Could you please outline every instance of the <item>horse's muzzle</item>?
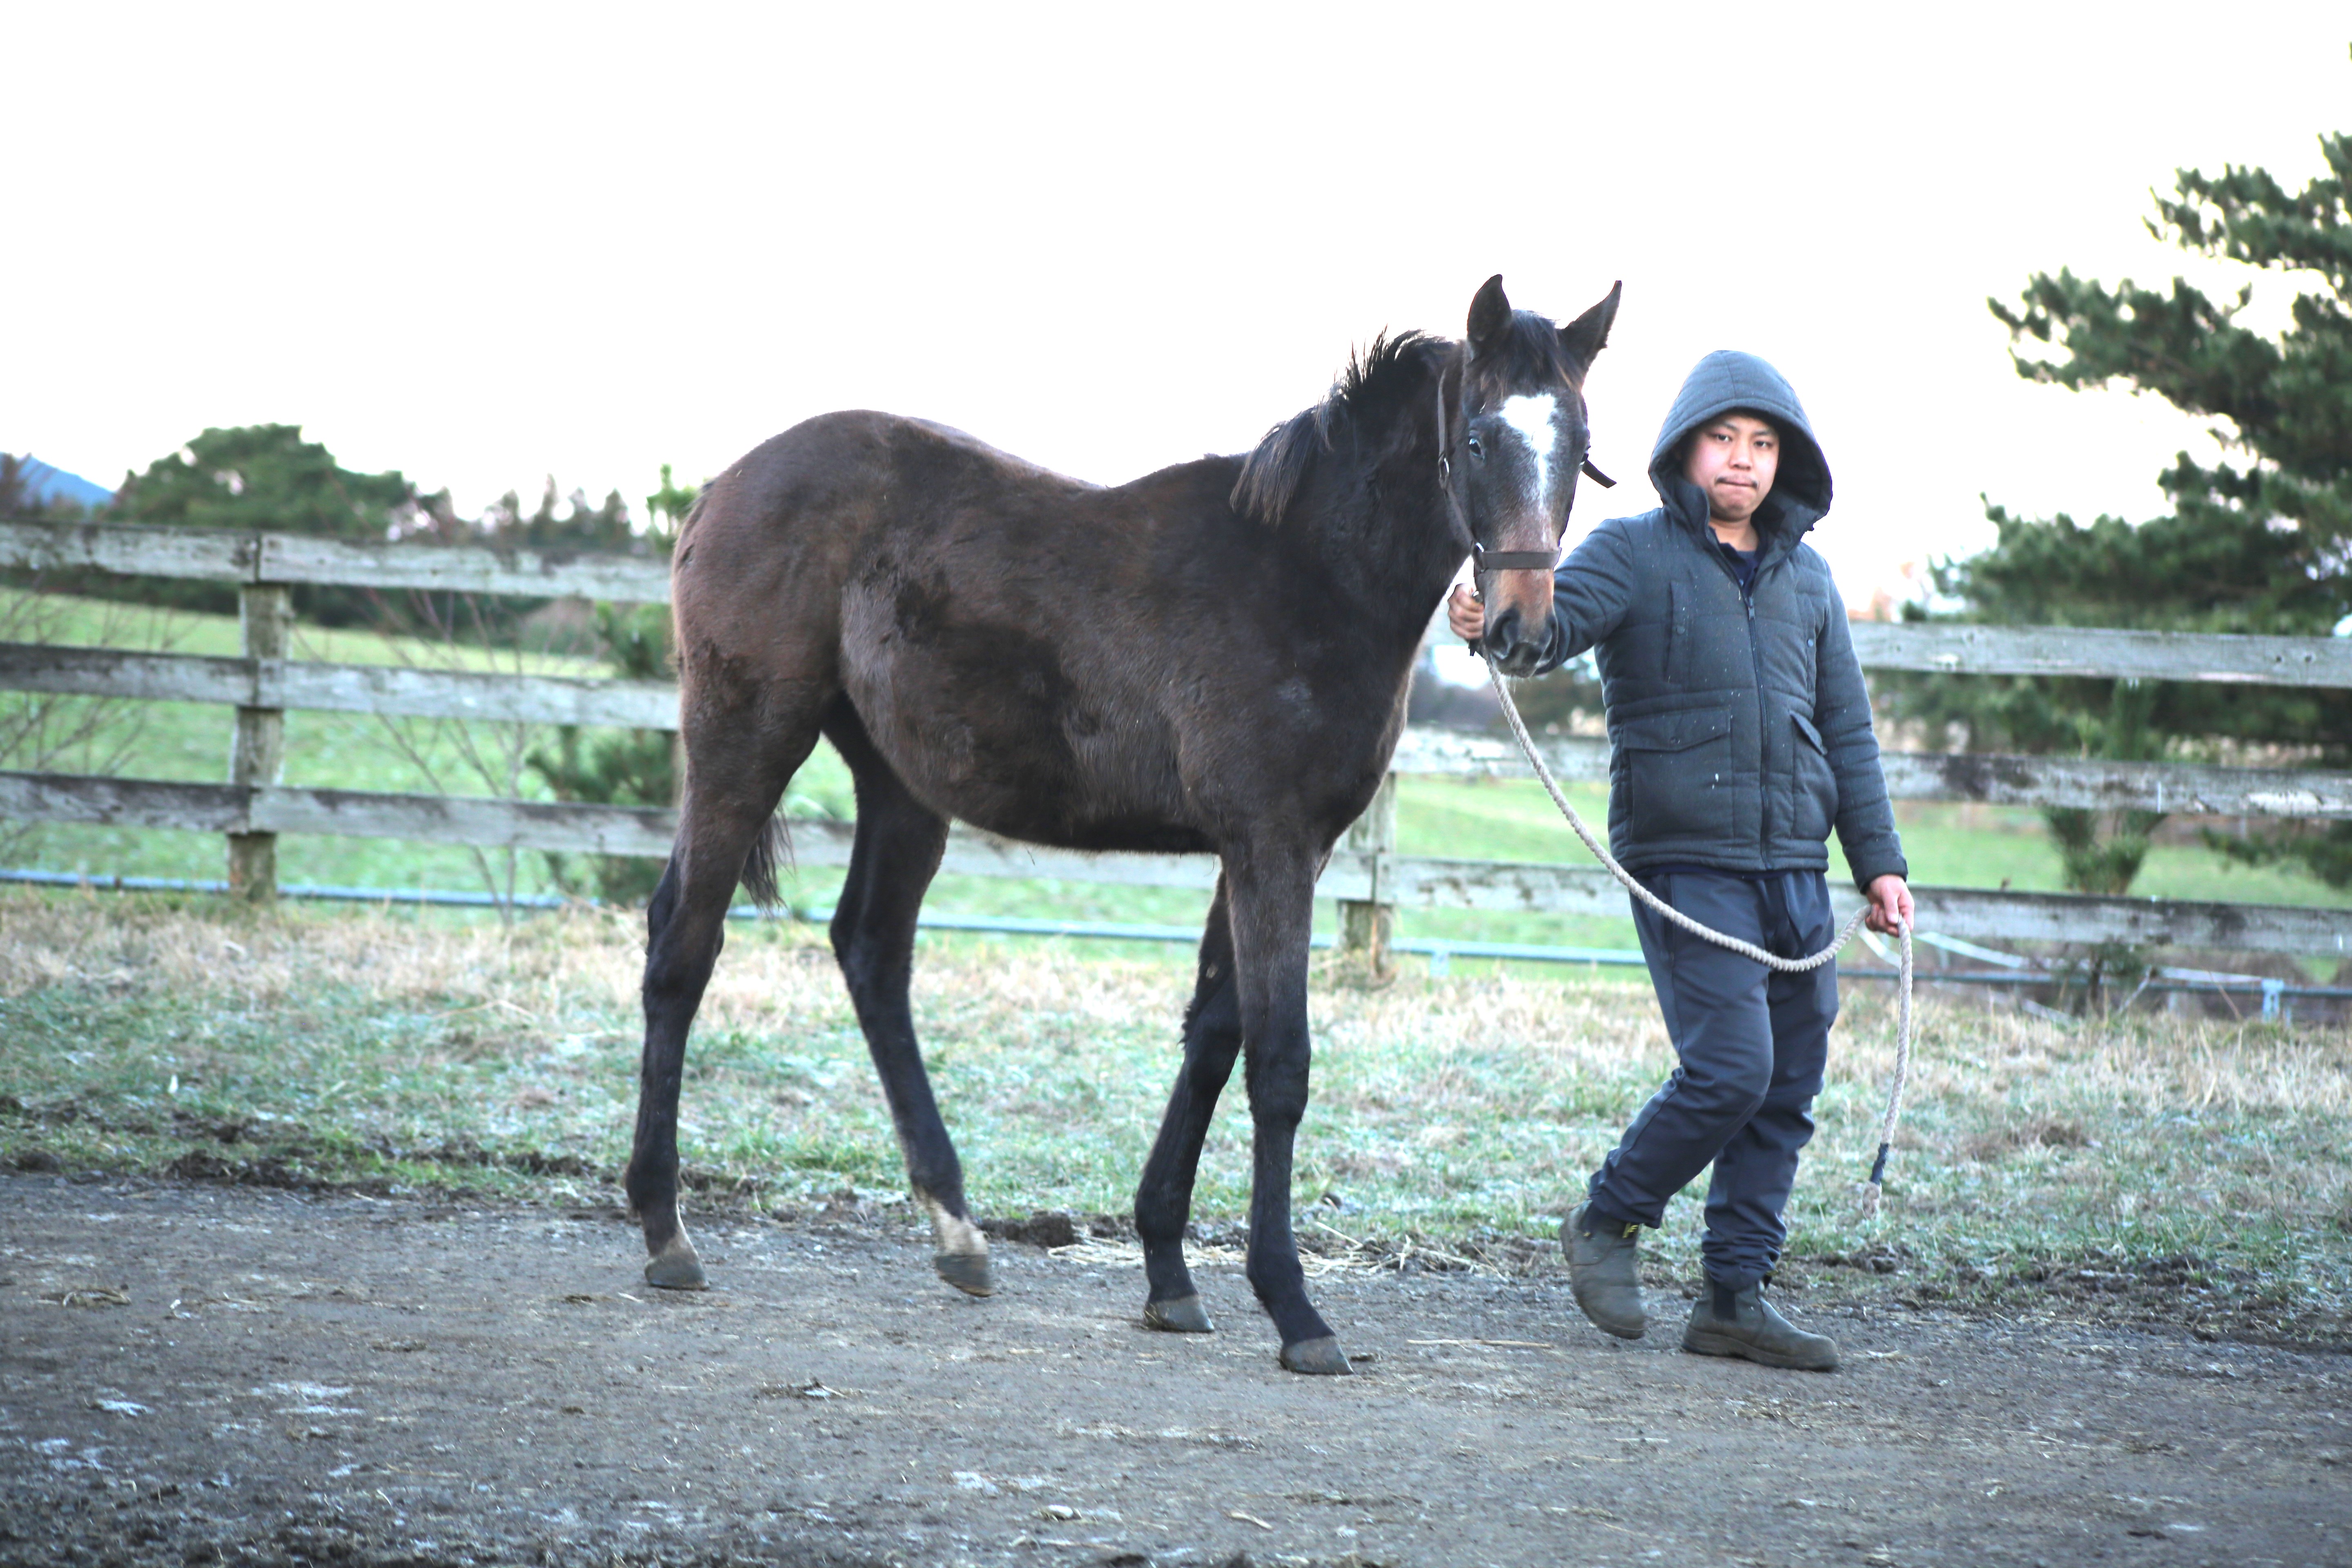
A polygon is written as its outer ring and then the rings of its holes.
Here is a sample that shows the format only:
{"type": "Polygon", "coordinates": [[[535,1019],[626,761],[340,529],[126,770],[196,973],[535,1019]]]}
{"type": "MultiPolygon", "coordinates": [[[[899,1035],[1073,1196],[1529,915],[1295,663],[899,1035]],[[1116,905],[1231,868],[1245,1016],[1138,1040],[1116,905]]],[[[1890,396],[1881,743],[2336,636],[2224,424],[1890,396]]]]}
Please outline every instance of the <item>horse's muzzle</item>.
{"type": "Polygon", "coordinates": [[[1536,627],[1531,637],[1526,619],[1516,608],[1503,608],[1490,619],[1481,640],[1482,650],[1494,668],[1511,678],[1524,678],[1536,672],[1547,638],[1548,626],[1536,627]]]}

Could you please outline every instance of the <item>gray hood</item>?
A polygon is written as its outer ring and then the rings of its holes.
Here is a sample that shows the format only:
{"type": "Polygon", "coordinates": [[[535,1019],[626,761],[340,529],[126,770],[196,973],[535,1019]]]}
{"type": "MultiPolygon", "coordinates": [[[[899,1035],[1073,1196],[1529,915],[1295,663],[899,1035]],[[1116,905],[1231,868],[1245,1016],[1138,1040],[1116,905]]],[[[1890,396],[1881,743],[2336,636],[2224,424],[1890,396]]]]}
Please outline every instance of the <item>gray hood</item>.
{"type": "Polygon", "coordinates": [[[1694,531],[1703,530],[1708,515],[1704,494],[1684,476],[1675,456],[1684,439],[1705,424],[1733,411],[1749,411],[1771,421],[1781,433],[1783,445],[1775,483],[1755,520],[1769,545],[1790,545],[1800,540],[1830,509],[1832,487],[1829,468],[1793,388],[1773,366],[1756,355],[1726,350],[1710,353],[1690,372],[1664,423],[1649,465],[1649,474],[1669,514],[1694,531]]]}

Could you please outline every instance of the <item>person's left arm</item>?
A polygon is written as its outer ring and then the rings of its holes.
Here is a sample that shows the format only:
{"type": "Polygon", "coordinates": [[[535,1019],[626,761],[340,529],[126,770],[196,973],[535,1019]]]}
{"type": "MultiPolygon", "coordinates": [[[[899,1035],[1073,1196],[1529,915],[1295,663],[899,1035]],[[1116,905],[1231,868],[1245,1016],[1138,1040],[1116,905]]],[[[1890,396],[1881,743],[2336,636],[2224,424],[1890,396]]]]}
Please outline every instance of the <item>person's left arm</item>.
{"type": "Polygon", "coordinates": [[[1853,647],[1843,604],[1824,566],[1822,573],[1829,608],[1818,638],[1813,721],[1822,738],[1839,795],[1834,826],[1857,885],[1871,903],[1870,928],[1889,934],[1914,915],[1907,872],[1880,762],[1866,685],[1853,647]]]}

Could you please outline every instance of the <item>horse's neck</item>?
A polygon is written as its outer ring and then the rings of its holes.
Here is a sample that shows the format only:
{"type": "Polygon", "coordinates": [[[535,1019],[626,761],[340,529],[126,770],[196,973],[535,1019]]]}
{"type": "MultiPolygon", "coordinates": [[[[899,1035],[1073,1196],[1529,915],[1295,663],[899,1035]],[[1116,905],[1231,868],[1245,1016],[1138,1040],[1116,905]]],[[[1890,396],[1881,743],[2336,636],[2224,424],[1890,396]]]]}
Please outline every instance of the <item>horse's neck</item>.
{"type": "Polygon", "coordinates": [[[1377,486],[1354,474],[1340,481],[1346,487],[1330,506],[1317,508],[1314,549],[1329,578],[1367,637],[1381,644],[1396,643],[1409,658],[1465,556],[1440,475],[1434,430],[1435,408],[1433,397],[1426,454],[1416,447],[1389,468],[1377,486]]]}
{"type": "MultiPolygon", "coordinates": [[[[1361,530],[1331,528],[1314,546],[1322,612],[1315,616],[1315,640],[1328,644],[1334,638],[1351,648],[1349,659],[1367,673],[1381,673],[1402,681],[1409,670],[1431,617],[1459,561],[1430,550],[1427,540],[1414,540],[1407,529],[1373,527],[1361,530]]],[[[1353,521],[1395,523],[1394,517],[1353,521]]],[[[1383,510],[1399,510],[1392,501],[1383,510]]]]}

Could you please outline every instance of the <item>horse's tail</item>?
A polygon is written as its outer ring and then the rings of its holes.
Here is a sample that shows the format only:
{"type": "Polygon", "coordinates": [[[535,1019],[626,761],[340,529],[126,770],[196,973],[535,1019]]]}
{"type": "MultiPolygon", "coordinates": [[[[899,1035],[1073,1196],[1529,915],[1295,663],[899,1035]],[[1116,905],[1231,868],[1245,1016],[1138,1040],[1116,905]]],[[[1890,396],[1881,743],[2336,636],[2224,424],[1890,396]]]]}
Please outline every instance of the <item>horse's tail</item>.
{"type": "Polygon", "coordinates": [[[761,910],[772,915],[782,904],[778,883],[779,866],[788,868],[793,865],[791,842],[786,820],[781,814],[770,817],[755,837],[745,861],[740,879],[742,886],[761,910]]]}

